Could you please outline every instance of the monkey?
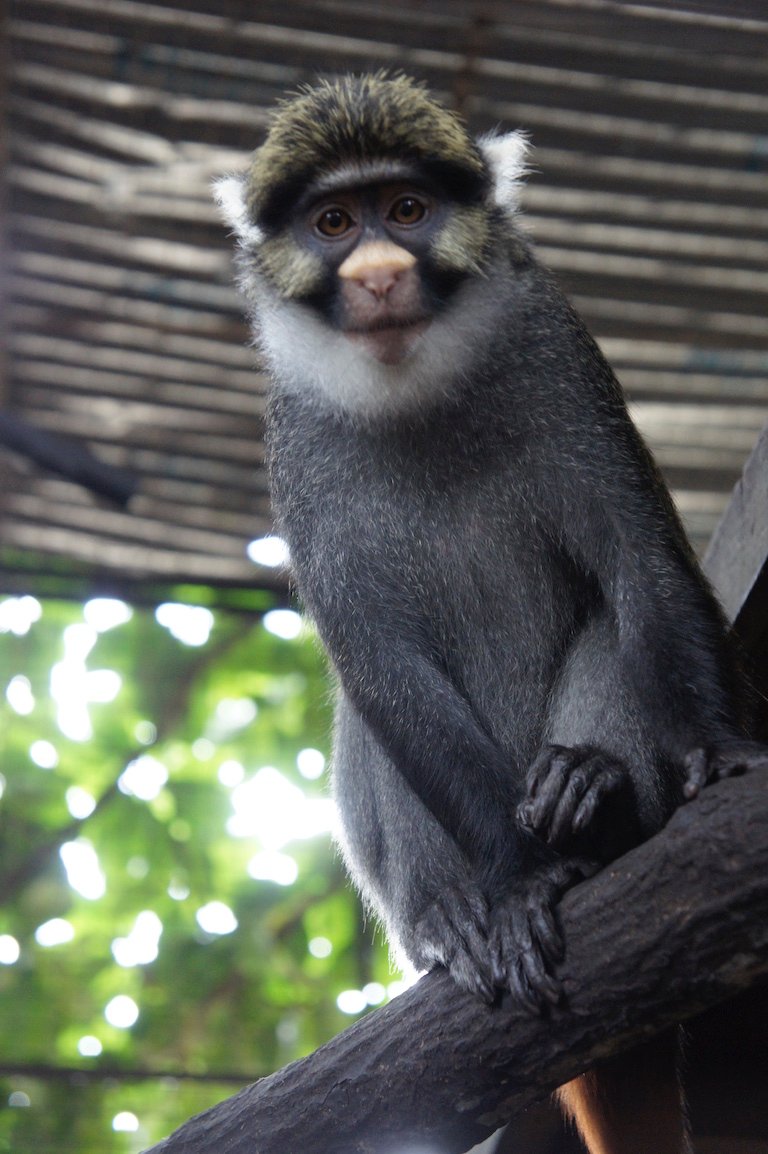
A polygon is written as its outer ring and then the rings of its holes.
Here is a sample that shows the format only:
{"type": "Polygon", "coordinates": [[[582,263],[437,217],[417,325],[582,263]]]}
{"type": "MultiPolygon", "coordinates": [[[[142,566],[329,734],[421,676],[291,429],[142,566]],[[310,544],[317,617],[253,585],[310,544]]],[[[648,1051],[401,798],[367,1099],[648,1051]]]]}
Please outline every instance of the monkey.
{"type": "MultiPolygon", "coordinates": [[[[275,521],[289,548],[293,579],[328,653],[338,685],[332,778],[348,871],[395,946],[419,971],[445,966],[460,987],[490,1003],[505,989],[534,1014],[563,1000],[556,969],[565,951],[555,906],[566,890],[662,828],[674,810],[712,781],[768,763],[765,749],[750,738],[738,673],[720,609],[699,570],[658,470],[627,412],[620,386],[600,351],[520,227],[519,197],[526,170],[527,137],[520,130],[472,139],[461,118],[403,73],[380,73],[321,80],[279,105],[246,173],[221,179],[215,195],[237,238],[239,277],[256,339],[271,377],[267,435],[275,521]]],[[[670,1042],[589,1073],[558,1091],[591,1154],[681,1154],[689,1148],[670,1042]]]]}

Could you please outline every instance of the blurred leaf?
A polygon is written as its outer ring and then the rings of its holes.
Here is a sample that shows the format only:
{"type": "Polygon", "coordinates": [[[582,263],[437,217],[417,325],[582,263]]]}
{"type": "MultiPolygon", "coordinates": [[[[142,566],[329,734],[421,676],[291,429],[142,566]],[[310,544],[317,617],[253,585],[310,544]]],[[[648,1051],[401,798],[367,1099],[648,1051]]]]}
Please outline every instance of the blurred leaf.
{"type": "Polygon", "coordinates": [[[16,964],[0,965],[0,1064],[21,1070],[0,1085],[0,1102],[31,1102],[0,1110],[0,1153],[27,1154],[48,1148],[85,1154],[127,1154],[157,1141],[179,1123],[237,1087],[176,1080],[171,1075],[240,1074],[244,1083],[316,1047],[349,1021],[335,1006],[339,990],[389,978],[387,951],[363,929],[359,907],[327,835],[289,843],[284,850],[297,862],[298,879],[288,886],[250,878],[247,864],[261,847],[255,838],[230,837],[231,788],[271,765],[309,797],[324,796],[326,782],[304,780],[297,768],[297,753],[310,746],[326,753],[332,716],[324,658],[311,631],[285,642],[245,617],[217,613],[208,643],[194,648],[176,640],[148,609],[135,609],[129,621],[99,634],[85,658],[85,670],[115,670],[122,682],[115,700],[88,705],[92,737],[78,742],[61,733],[50,670],[65,657],[65,629],[83,623],[83,606],[51,601],[25,635],[0,634],[0,786],[0,933],[14,936],[22,951],[16,964]],[[104,895],[91,900],[72,888],[59,853],[62,844],[82,838],[91,843],[107,883],[104,895]],[[114,940],[132,938],[144,910],[163,924],[155,958],[126,968],[116,962],[114,940]],[[164,785],[148,776],[147,796],[127,793],[123,772],[147,754],[168,771],[164,785]],[[224,903],[238,921],[234,932],[215,935],[200,928],[197,912],[213,900],[224,903]],[[119,994],[133,998],[140,1016],[130,1029],[107,1023],[104,1009],[119,994]],[[41,924],[64,917],[75,932],[71,941],[42,946],[35,936],[41,924]],[[27,678],[34,705],[27,713],[14,709],[5,692],[14,677],[27,678]],[[70,811],[72,786],[88,792],[96,806],[87,818],[70,811]],[[116,1069],[127,1075],[82,1082],[65,1074],[70,1069],[116,1069]],[[138,1133],[115,1132],[111,1122],[123,1110],[140,1120],[138,1133]],[[328,957],[312,957],[308,943],[319,937],[332,943],[328,957]],[[86,1058],[79,1050],[83,1038],[97,1039],[102,1053],[86,1058]],[[130,1080],[130,1071],[156,1072],[157,1079],[130,1080]],[[48,1068],[35,1077],[22,1072],[32,1062],[48,1068]]]}

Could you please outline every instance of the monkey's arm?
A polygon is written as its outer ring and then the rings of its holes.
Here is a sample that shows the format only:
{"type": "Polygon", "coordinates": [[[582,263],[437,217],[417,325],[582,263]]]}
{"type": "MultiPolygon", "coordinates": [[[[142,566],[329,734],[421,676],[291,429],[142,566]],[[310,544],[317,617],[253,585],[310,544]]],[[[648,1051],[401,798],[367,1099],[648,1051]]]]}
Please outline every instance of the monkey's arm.
{"type": "Polygon", "coordinates": [[[538,302],[526,329],[534,357],[518,390],[534,399],[536,447],[530,458],[552,536],[599,591],[595,614],[572,642],[551,701],[544,742],[527,775],[528,794],[518,813],[525,826],[565,853],[589,845],[601,861],[609,860],[662,826],[675,808],[709,781],[763,762],[766,751],[747,740],[740,702],[744,697],[720,612],[694,561],[668,494],[646,448],[630,420],[617,382],[590,335],[551,282],[533,269],[530,299],[538,302]],[[555,377],[535,352],[537,340],[558,367],[555,377]]]}
{"type": "Polygon", "coordinates": [[[682,542],[682,533],[632,428],[622,421],[613,436],[598,444],[559,491],[572,501],[562,520],[573,553],[585,569],[599,573],[604,606],[588,629],[575,639],[553,695],[546,743],[527,771],[527,796],[517,811],[523,825],[561,853],[586,855],[604,863],[614,859],[660,828],[678,805],[712,781],[767,764],[767,748],[746,739],[740,723],[738,680],[718,608],[682,542]],[[610,488],[603,486],[593,461],[612,464],[615,478],[610,488]],[[589,482],[579,497],[576,480],[589,482]],[[615,459],[623,437],[624,460],[615,459]]]}
{"type": "Polygon", "coordinates": [[[565,333],[568,347],[560,352],[560,362],[570,368],[559,396],[560,422],[551,424],[546,459],[556,463],[560,508],[555,515],[570,552],[585,570],[597,574],[606,608],[599,653],[574,664],[582,696],[591,706],[593,732],[581,733],[579,743],[603,747],[607,731],[601,713],[612,727],[626,725],[626,739],[617,734],[613,750],[632,773],[639,755],[647,769],[633,776],[641,809],[654,790],[659,798],[655,813],[642,813],[644,833],[662,824],[678,804],[710,781],[764,762],[765,749],[748,741],[749,721],[744,715],[744,692],[721,611],[699,570],[671,500],[651,456],[628,415],[615,377],[578,317],[569,312],[560,318],[559,334],[565,333]]]}
{"type": "MultiPolygon", "coordinates": [[[[563,941],[553,908],[562,892],[577,880],[593,872],[589,865],[550,853],[540,840],[521,832],[516,862],[509,859],[516,835],[511,824],[506,829],[502,860],[485,862],[485,877],[477,875],[478,844],[472,853],[462,853],[455,839],[409,787],[406,776],[384,751],[357,710],[350,708],[344,695],[337,716],[334,778],[344,833],[343,843],[352,875],[385,918],[390,937],[399,942],[412,963],[419,969],[430,969],[436,964],[446,965],[459,985],[492,1002],[496,985],[510,989],[534,1012],[547,1002],[558,1002],[562,990],[550,971],[562,957],[563,941]]],[[[485,805],[483,795],[465,797],[464,806],[485,805]]]]}
{"type": "Polygon", "coordinates": [[[481,726],[469,704],[442,669],[404,610],[389,601],[384,576],[367,591],[359,580],[344,587],[343,598],[313,598],[311,608],[349,700],[412,789],[472,860],[486,861],[489,870],[513,866],[524,850],[515,818],[509,759],[481,726]]]}
{"type": "MultiPolygon", "coordinates": [[[[352,808],[346,825],[352,846],[351,861],[416,966],[445,963],[460,984],[489,998],[495,984],[509,988],[532,1010],[559,999],[561,990],[551,971],[562,955],[562,937],[553,910],[562,891],[591,870],[587,864],[561,856],[522,828],[515,815],[523,772],[489,736],[431,648],[411,603],[376,564],[379,548],[366,555],[364,565],[356,555],[353,579],[339,580],[340,547],[337,537],[332,547],[338,565],[310,564],[316,550],[293,549],[305,598],[338,671],[352,713],[339,733],[336,771],[345,773],[339,800],[352,808]],[[434,860],[426,834],[436,819],[453,849],[434,860]],[[360,731],[360,721],[375,742],[362,754],[344,733],[360,731]],[[392,773],[413,790],[404,813],[394,799],[404,791],[393,782],[392,773]],[[397,852],[388,830],[408,828],[408,845],[397,852]],[[365,823],[361,815],[372,806],[373,816],[365,823]],[[430,815],[416,821],[422,805],[430,815]],[[327,571],[335,576],[326,584],[321,575],[327,571]],[[426,873],[416,864],[429,861],[426,873]]],[[[331,527],[318,536],[328,545],[331,527]]]]}
{"type": "Polygon", "coordinates": [[[430,607],[436,594],[421,595],[418,582],[427,580],[414,560],[423,547],[420,528],[424,514],[405,486],[393,493],[392,467],[378,440],[319,413],[306,399],[282,394],[273,398],[271,410],[273,502],[289,546],[298,586],[342,682],[346,697],[414,792],[473,861],[487,862],[487,870],[512,868],[525,853],[525,836],[513,815],[525,766],[513,766],[444,666],[431,633],[430,607]]]}

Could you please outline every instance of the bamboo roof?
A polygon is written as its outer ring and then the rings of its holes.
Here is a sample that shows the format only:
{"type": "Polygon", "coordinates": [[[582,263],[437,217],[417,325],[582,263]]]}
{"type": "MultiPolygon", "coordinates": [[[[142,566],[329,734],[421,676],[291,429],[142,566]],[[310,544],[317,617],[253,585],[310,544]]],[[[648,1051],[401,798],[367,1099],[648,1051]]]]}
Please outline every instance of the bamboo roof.
{"type": "Polygon", "coordinates": [[[535,148],[523,209],[542,258],[554,269],[620,375],[639,423],[655,451],[698,548],[706,542],[766,416],[768,378],[768,8],[763,0],[618,3],[613,0],[518,0],[514,2],[290,0],[178,0],[17,0],[6,19],[3,107],[8,130],[3,195],[6,249],[0,389],[9,424],[0,444],[0,589],[77,595],[97,589],[141,599],[196,597],[208,585],[219,603],[250,604],[254,588],[281,588],[282,577],[249,561],[246,544],[271,530],[262,438],[265,390],[233,284],[231,243],[211,201],[213,176],[240,168],[262,137],[266,113],[278,96],[321,73],[391,66],[422,76],[479,131],[499,125],[526,128],[535,148]],[[136,491],[124,507],[52,469],[50,456],[29,451],[14,422],[20,418],[36,431],[70,439],[136,491]]]}

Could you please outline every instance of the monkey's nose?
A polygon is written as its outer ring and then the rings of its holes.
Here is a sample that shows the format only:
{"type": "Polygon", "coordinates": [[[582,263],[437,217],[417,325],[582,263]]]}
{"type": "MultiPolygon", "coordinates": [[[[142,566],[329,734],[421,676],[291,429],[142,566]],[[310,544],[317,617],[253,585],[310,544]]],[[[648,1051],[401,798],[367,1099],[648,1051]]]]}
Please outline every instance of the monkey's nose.
{"type": "Polygon", "coordinates": [[[370,241],[359,246],[348,256],[338,269],[338,273],[341,278],[354,281],[363,287],[379,300],[383,299],[391,290],[401,274],[412,268],[416,263],[416,258],[413,254],[389,241],[370,241]]]}
{"type": "Polygon", "coordinates": [[[360,275],[353,279],[378,299],[383,299],[389,292],[395,284],[400,271],[385,267],[372,269],[364,270],[360,275]]]}

